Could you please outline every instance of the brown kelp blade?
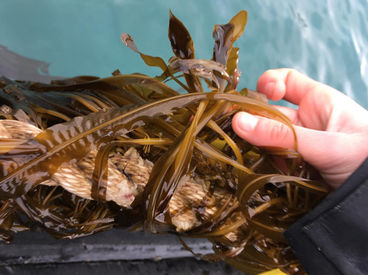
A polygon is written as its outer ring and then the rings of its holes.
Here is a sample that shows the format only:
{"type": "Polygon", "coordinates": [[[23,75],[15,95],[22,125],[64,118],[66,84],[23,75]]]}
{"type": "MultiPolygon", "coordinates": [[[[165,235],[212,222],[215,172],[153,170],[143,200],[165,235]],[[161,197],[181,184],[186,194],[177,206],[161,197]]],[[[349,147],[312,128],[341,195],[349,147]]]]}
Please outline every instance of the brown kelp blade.
{"type": "Polygon", "coordinates": [[[238,137],[232,129],[232,116],[239,110],[280,121],[292,129],[296,148],[297,142],[294,128],[287,117],[269,105],[266,98],[249,89],[235,90],[239,79],[238,62],[239,50],[232,45],[242,34],[247,21],[247,11],[241,11],[225,25],[216,25],[213,34],[215,41],[212,60],[195,59],[194,44],[185,25],[170,12],[169,37],[174,54],[167,64],[163,59],[141,53],[130,35],[124,33],[121,38],[125,45],[140,55],[147,65],[158,67],[164,72],[155,79],[138,73],[125,75],[116,70],[111,77],[102,78],[86,76],[54,81],[49,84],[20,82],[0,78],[0,121],[0,238],[7,241],[24,224],[35,224],[59,238],[74,238],[102,231],[117,225],[148,229],[153,232],[170,232],[196,238],[206,238],[213,243],[213,255],[198,255],[205,259],[224,260],[251,274],[274,268],[280,268],[287,271],[296,270],[297,261],[282,235],[283,231],[317,204],[327,192],[312,168],[304,162],[295,150],[279,148],[259,148],[238,137]],[[181,95],[162,81],[173,80],[189,93],[181,95]],[[87,184],[86,193],[77,192],[67,184],[81,186],[87,184]],[[111,184],[118,187],[116,194],[119,200],[111,199],[111,184]],[[203,79],[213,92],[204,93],[201,85],[203,79]],[[120,192],[120,187],[127,188],[129,192],[120,192]],[[187,85],[179,80],[184,75],[187,85]]]}
{"type": "MultiPolygon", "coordinates": [[[[226,66],[228,72],[231,77],[237,71],[238,55],[238,50],[232,48],[234,42],[243,34],[247,21],[247,13],[244,9],[236,15],[231,19],[229,23],[222,25],[214,25],[213,36],[215,42],[213,50],[213,60],[226,66]]],[[[224,89],[224,80],[219,79],[222,89],[224,89]]],[[[231,87],[235,88],[238,81],[235,77],[233,86],[231,87]]]]}
{"type": "MultiPolygon", "coordinates": [[[[182,59],[195,59],[195,53],[194,44],[189,32],[181,21],[173,15],[173,14],[170,10],[170,15],[168,35],[171,45],[173,51],[176,57],[182,59]]],[[[190,90],[190,92],[199,92],[203,91],[201,83],[198,77],[197,78],[193,73],[188,72],[183,74],[190,90]]]]}
{"type": "Polygon", "coordinates": [[[153,66],[161,68],[164,72],[165,70],[166,72],[167,66],[165,62],[162,58],[158,57],[155,57],[147,55],[144,54],[139,51],[135,43],[133,38],[128,34],[127,33],[123,33],[121,36],[121,39],[124,44],[132,50],[137,53],[140,54],[141,57],[148,66],[153,66]]]}
{"type": "Polygon", "coordinates": [[[156,78],[162,81],[163,81],[169,77],[170,77],[175,81],[183,88],[187,91],[190,92],[190,88],[186,86],[179,80],[175,77],[168,67],[166,63],[162,58],[158,57],[156,57],[144,54],[138,50],[137,46],[136,45],[132,36],[126,33],[121,34],[121,39],[124,44],[132,50],[140,55],[144,62],[149,66],[160,67],[163,72],[161,76],[156,78]]]}
{"type": "Polygon", "coordinates": [[[149,77],[139,74],[132,74],[130,75],[120,75],[113,77],[101,79],[96,78],[86,77],[55,82],[51,84],[35,83],[26,83],[7,80],[3,89],[0,89],[0,99],[6,106],[9,110],[6,115],[8,119],[15,119],[28,120],[36,125],[40,128],[46,128],[51,126],[56,123],[67,121],[76,116],[86,115],[90,113],[115,107],[131,105],[141,105],[153,100],[170,97],[179,93],[163,83],[149,77]],[[19,114],[23,114],[22,118],[19,114]]]}
{"type": "Polygon", "coordinates": [[[213,35],[215,42],[213,53],[213,60],[222,64],[225,65],[227,64],[227,60],[231,49],[234,42],[243,34],[245,26],[247,22],[247,11],[243,10],[233,17],[230,22],[224,25],[214,25],[213,35]]]}
{"type": "Polygon", "coordinates": [[[194,48],[194,44],[189,32],[181,21],[173,15],[173,14],[170,10],[169,30],[168,35],[171,45],[173,51],[176,56],[182,59],[192,59],[195,57],[194,48]]]}
{"type": "Polygon", "coordinates": [[[108,110],[104,112],[93,113],[83,117],[78,117],[69,122],[56,125],[46,130],[35,138],[35,141],[39,143],[39,148],[47,148],[44,154],[36,156],[28,162],[12,171],[3,178],[0,183],[4,187],[0,197],[11,197],[18,196],[29,190],[34,185],[42,181],[47,177],[49,173],[52,174],[56,164],[82,157],[90,150],[96,146],[99,139],[112,131],[114,136],[123,135],[140,123],[140,117],[157,115],[172,112],[173,108],[181,108],[199,101],[208,99],[219,100],[225,100],[239,105],[250,110],[255,113],[273,118],[281,118],[282,122],[290,124],[286,117],[276,110],[265,104],[261,105],[259,101],[236,95],[226,94],[209,94],[193,93],[169,98],[154,102],[143,106],[128,112],[126,109],[116,108],[108,110]],[[114,127],[120,124],[125,125],[114,133],[114,127]],[[39,177],[32,175],[33,173],[37,173],[39,177]],[[34,167],[41,167],[40,171],[34,167]],[[49,166],[52,162],[53,166],[49,166]]]}
{"type": "Polygon", "coordinates": [[[209,60],[187,59],[175,58],[171,58],[169,62],[169,68],[174,72],[182,72],[186,75],[190,75],[197,78],[199,81],[199,78],[205,79],[209,84],[209,88],[213,90],[219,89],[220,85],[218,81],[218,77],[224,79],[229,80],[229,77],[223,65],[219,63],[209,60]],[[213,83],[216,85],[211,86],[211,83],[213,83]]]}

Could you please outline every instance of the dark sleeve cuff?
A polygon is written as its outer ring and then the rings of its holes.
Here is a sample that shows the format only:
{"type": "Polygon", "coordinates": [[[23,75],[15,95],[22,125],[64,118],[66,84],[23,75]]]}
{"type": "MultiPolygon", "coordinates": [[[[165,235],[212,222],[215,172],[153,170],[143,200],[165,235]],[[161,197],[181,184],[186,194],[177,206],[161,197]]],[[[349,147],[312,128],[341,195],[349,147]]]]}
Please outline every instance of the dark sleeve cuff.
{"type": "Polygon", "coordinates": [[[308,275],[321,274],[350,274],[368,274],[368,157],[363,164],[357,169],[341,187],[329,195],[325,200],[309,213],[294,224],[284,233],[284,235],[297,256],[308,275]]]}

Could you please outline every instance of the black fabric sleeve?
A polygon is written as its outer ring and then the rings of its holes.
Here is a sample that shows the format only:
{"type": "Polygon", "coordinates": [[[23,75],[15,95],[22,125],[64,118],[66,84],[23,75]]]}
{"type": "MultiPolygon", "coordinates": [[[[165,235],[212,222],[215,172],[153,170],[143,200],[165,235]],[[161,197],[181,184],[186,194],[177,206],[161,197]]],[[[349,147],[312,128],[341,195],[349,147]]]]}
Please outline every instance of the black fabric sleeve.
{"type": "Polygon", "coordinates": [[[368,274],[368,157],[363,164],[356,170],[342,186],[328,196],[325,200],[309,213],[294,224],[284,233],[284,235],[297,256],[308,275],[321,274],[326,275],[347,274],[351,275],[356,274],[368,274]]]}

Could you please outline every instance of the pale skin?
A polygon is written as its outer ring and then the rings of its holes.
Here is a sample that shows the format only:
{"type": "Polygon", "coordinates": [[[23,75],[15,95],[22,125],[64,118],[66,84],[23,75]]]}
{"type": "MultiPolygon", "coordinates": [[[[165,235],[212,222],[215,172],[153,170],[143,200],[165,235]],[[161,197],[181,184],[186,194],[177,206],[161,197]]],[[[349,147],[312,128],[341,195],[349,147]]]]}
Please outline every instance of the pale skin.
{"type": "MultiPolygon", "coordinates": [[[[359,166],[368,156],[368,111],[347,96],[331,87],[318,82],[292,69],[267,70],[259,79],[257,85],[257,91],[264,94],[271,100],[279,100],[283,99],[297,105],[297,109],[275,106],[291,120],[295,128],[298,142],[298,150],[304,159],[316,168],[328,184],[333,188],[339,187],[359,166]]],[[[293,133],[290,128],[280,122],[256,116],[243,112],[239,112],[234,116],[232,124],[235,132],[241,137],[253,144],[260,146],[270,146],[294,149],[293,133]]]]}

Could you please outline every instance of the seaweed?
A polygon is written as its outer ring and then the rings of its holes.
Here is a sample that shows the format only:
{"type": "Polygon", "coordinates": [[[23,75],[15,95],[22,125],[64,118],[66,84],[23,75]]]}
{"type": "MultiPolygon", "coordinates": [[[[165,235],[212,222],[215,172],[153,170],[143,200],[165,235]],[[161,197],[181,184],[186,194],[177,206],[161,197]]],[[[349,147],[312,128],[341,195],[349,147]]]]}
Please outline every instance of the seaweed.
{"type": "Polygon", "coordinates": [[[237,90],[240,73],[237,66],[240,50],[232,45],[243,34],[247,19],[247,11],[241,11],[226,24],[214,26],[213,36],[215,41],[212,60],[195,59],[194,41],[183,23],[170,12],[168,35],[174,55],[166,63],[162,58],[141,54],[130,34],[121,34],[122,42],[139,55],[147,65],[160,67],[162,74],[152,78],[142,74],[123,75],[116,70],[111,77],[102,78],[87,76],[52,81],[48,84],[0,79],[0,167],[0,239],[10,242],[15,232],[38,227],[58,238],[74,238],[92,234],[114,227],[142,229],[152,232],[177,234],[186,249],[191,250],[180,237],[206,238],[213,243],[213,255],[196,255],[208,260],[223,260],[250,274],[276,268],[292,273],[304,272],[281,234],[294,222],[312,209],[328,192],[316,171],[301,158],[297,151],[297,140],[293,127],[288,118],[267,103],[264,97],[248,89],[237,90]],[[232,116],[240,110],[277,120],[293,129],[295,141],[295,150],[279,148],[259,148],[237,137],[231,127],[232,116]],[[130,191],[129,204],[109,198],[114,160],[130,191]],[[84,180],[90,184],[84,197],[67,185],[67,171],[78,171],[84,179],[73,184],[78,185],[84,180]],[[131,171],[140,161],[148,171],[144,176],[131,171]],[[178,83],[188,93],[180,94],[168,85],[169,80],[178,83]],[[132,152],[131,147],[138,152],[135,163],[123,153],[132,152]],[[77,168],[83,161],[85,169],[77,168]]]}

